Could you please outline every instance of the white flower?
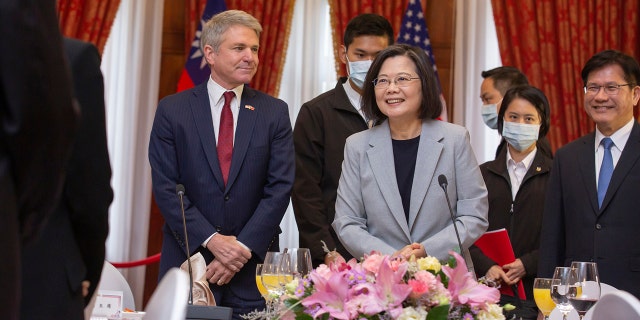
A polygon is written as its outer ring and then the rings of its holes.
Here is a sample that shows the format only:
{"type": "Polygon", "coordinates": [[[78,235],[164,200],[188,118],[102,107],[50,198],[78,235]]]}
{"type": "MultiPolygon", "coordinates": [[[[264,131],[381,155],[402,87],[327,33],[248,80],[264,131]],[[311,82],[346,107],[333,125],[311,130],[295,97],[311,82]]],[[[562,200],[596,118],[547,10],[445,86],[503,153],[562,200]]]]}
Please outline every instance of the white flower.
{"type": "Polygon", "coordinates": [[[502,308],[499,305],[495,304],[488,304],[485,309],[481,310],[480,311],[477,316],[477,320],[505,320],[505,318],[502,312],[502,308]]]}
{"type": "Polygon", "coordinates": [[[400,315],[397,319],[398,320],[422,320],[426,319],[427,313],[426,311],[421,308],[416,309],[412,307],[405,307],[400,315]]]}

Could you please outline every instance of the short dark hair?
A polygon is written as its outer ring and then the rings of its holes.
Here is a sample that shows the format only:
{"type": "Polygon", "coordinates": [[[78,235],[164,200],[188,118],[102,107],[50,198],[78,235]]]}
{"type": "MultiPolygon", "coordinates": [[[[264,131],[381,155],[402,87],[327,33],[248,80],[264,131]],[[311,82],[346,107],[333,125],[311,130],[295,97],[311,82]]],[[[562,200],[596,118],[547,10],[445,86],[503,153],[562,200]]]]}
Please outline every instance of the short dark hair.
{"type": "Polygon", "coordinates": [[[424,119],[428,118],[435,119],[440,116],[443,107],[440,98],[439,86],[432,66],[427,55],[422,49],[404,44],[397,44],[388,47],[380,52],[373,61],[365,79],[361,104],[363,110],[367,118],[378,122],[387,118],[380,110],[375,97],[375,88],[373,82],[378,76],[382,65],[388,58],[399,56],[405,56],[412,60],[416,67],[416,72],[421,82],[421,95],[422,99],[419,111],[419,118],[424,119]]]}
{"type": "Polygon", "coordinates": [[[507,90],[512,87],[516,86],[529,85],[527,77],[518,69],[514,67],[510,66],[502,66],[490,70],[482,71],[481,75],[484,79],[489,78],[494,81],[494,87],[504,96],[507,90]]]}
{"type": "Polygon", "coordinates": [[[548,99],[540,89],[529,85],[524,86],[519,86],[513,87],[507,91],[503,99],[498,115],[498,132],[502,134],[504,123],[504,116],[508,108],[512,101],[518,98],[523,99],[531,103],[537,111],[540,118],[541,124],[538,139],[545,137],[549,130],[550,124],[550,108],[548,99]]]}
{"type": "Polygon", "coordinates": [[[622,69],[624,73],[624,77],[626,82],[637,86],[640,79],[640,67],[638,63],[634,58],[616,50],[604,50],[592,56],[586,63],[581,72],[581,76],[583,81],[583,85],[586,86],[589,74],[593,71],[609,65],[619,65],[622,69]]]}
{"type": "Polygon", "coordinates": [[[361,14],[351,19],[347,24],[343,39],[345,47],[348,48],[356,37],[369,35],[378,36],[386,36],[388,40],[388,44],[390,45],[394,43],[394,33],[390,22],[385,18],[377,14],[365,13],[366,14],[361,14]]]}

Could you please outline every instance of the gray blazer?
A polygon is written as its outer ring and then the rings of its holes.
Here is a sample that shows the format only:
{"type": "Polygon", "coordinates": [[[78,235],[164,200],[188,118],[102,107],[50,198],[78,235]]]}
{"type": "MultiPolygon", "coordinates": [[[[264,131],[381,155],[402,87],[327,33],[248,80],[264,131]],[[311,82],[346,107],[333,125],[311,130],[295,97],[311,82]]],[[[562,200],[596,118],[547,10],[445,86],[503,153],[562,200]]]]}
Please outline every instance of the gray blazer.
{"type": "Polygon", "coordinates": [[[335,220],[332,224],[341,241],[354,257],[362,257],[374,250],[387,254],[391,254],[414,241],[423,244],[427,253],[441,260],[447,259],[449,251],[458,247],[456,236],[443,191],[438,182],[438,176],[443,173],[449,181],[447,191],[454,212],[459,233],[465,252],[488,228],[488,210],[487,191],[477,161],[470,145],[468,131],[460,126],[436,120],[425,120],[422,126],[412,190],[408,224],[404,212],[395,174],[393,151],[389,125],[387,121],[371,129],[350,136],[346,142],[344,160],[337,195],[335,220]]]}

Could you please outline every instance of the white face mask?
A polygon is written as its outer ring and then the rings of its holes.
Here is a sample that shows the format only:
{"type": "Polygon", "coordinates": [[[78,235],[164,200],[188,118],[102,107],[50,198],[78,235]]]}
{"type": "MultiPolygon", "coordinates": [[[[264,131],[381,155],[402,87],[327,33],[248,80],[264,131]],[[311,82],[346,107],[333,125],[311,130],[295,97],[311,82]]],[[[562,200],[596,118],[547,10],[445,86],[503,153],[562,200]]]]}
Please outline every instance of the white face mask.
{"type": "Polygon", "coordinates": [[[349,77],[356,86],[361,89],[363,88],[365,78],[368,71],[372,63],[372,60],[355,61],[353,62],[349,61],[348,56],[345,55],[349,68],[348,66],[349,77]]]}
{"type": "Polygon", "coordinates": [[[489,128],[493,129],[497,129],[497,120],[498,116],[497,111],[497,105],[495,104],[484,104],[481,109],[482,117],[484,122],[489,128]]]}
{"type": "Polygon", "coordinates": [[[514,122],[510,122],[504,121],[503,124],[502,136],[512,147],[521,152],[527,149],[537,141],[539,136],[540,126],[539,124],[526,124],[514,122]]]}

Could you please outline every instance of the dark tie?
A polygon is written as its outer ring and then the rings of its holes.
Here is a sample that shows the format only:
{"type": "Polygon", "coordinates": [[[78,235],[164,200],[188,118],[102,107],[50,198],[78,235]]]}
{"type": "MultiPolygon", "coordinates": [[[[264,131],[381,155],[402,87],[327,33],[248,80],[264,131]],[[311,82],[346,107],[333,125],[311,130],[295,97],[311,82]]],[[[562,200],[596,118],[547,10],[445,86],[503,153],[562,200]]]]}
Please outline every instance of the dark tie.
{"type": "Polygon", "coordinates": [[[223,95],[225,100],[221,114],[217,150],[220,166],[222,173],[225,187],[227,183],[233,150],[233,136],[234,126],[233,115],[231,109],[230,104],[235,94],[233,91],[226,91],[223,95]]]}
{"type": "Polygon", "coordinates": [[[603,159],[600,170],[598,184],[598,199],[599,207],[601,207],[603,200],[605,196],[610,182],[614,168],[613,167],[613,161],[611,152],[611,148],[613,145],[613,141],[609,138],[603,138],[601,141],[604,151],[603,159]]]}

